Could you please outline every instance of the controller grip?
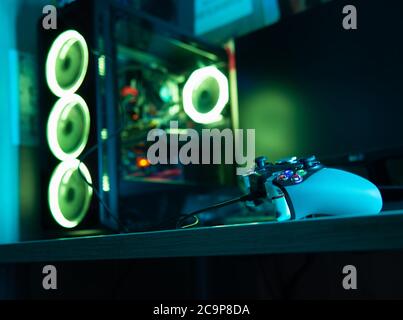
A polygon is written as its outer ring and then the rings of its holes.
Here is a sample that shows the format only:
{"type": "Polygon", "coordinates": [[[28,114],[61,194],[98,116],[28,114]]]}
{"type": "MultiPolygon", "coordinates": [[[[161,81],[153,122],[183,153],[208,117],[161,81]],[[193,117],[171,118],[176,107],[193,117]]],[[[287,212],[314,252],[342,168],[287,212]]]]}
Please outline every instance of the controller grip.
{"type": "Polygon", "coordinates": [[[329,168],[323,168],[301,184],[285,187],[287,196],[292,205],[292,209],[296,219],[300,219],[314,214],[336,216],[357,216],[378,214],[382,209],[383,203],[380,191],[373,183],[355,174],[341,170],[329,168]]]}

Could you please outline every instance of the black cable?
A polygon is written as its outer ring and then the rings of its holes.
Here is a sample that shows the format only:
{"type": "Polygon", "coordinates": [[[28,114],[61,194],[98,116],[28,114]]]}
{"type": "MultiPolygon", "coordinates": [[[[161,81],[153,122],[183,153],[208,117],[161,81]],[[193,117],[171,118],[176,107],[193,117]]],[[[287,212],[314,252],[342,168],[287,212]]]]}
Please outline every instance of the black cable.
{"type": "Polygon", "coordinates": [[[197,210],[191,213],[182,215],[178,220],[177,223],[177,228],[182,227],[180,228],[188,228],[192,226],[197,225],[199,221],[197,215],[206,211],[214,210],[230,205],[240,202],[243,202],[252,200],[254,198],[249,194],[247,194],[233,199],[227,200],[217,204],[197,210]],[[181,225],[181,223],[190,217],[194,217],[195,218],[195,222],[190,225],[182,226],[181,225]]]}
{"type": "Polygon", "coordinates": [[[248,194],[233,199],[227,200],[217,204],[201,209],[200,209],[188,214],[189,216],[193,216],[206,211],[218,209],[226,206],[240,202],[248,201],[250,199],[250,195],[248,194]]]}
{"type": "MultiPolygon", "coordinates": [[[[217,204],[197,210],[191,213],[181,215],[176,224],[176,228],[189,228],[194,226],[199,223],[199,219],[197,215],[206,211],[214,210],[230,205],[240,202],[250,201],[254,199],[254,198],[251,194],[247,194],[233,199],[227,200],[217,204]],[[190,217],[194,217],[194,222],[188,225],[182,226],[181,225],[184,221],[190,217]]],[[[106,142],[119,134],[124,130],[124,126],[116,132],[112,135],[98,143],[94,145],[90,148],[78,159],[79,163],[78,170],[80,175],[88,186],[92,188],[98,200],[110,216],[113,218],[120,228],[124,230],[124,232],[130,232],[121,221],[112,212],[103,200],[98,191],[85,177],[82,172],[80,168],[81,163],[92,153],[98,149],[100,145],[106,142]]],[[[166,219],[167,224],[175,219],[166,219]]],[[[164,225],[161,223],[157,225],[164,225]]]]}
{"type": "Polygon", "coordinates": [[[115,216],[107,205],[103,200],[98,190],[94,186],[93,184],[88,181],[82,172],[80,166],[82,162],[83,161],[79,160],[78,171],[80,175],[83,180],[93,191],[98,201],[104,208],[107,212],[110,217],[117,223],[119,230],[123,230],[126,233],[130,232],[129,231],[123,223],[115,216]]]}
{"type": "Polygon", "coordinates": [[[99,146],[107,142],[111,139],[121,134],[121,132],[126,128],[123,126],[116,131],[116,132],[104,139],[100,142],[95,144],[90,148],[81,156],[79,158],[80,162],[82,162],[91,154],[99,148],[99,146]]]}
{"type": "MultiPolygon", "coordinates": [[[[248,194],[232,199],[224,201],[214,205],[200,209],[188,214],[181,215],[176,224],[176,228],[189,228],[194,226],[199,223],[199,219],[197,215],[206,211],[214,210],[230,205],[240,202],[243,202],[253,200],[253,196],[251,194],[248,194]],[[194,217],[195,221],[189,225],[181,226],[182,222],[191,217],[194,217]]],[[[125,233],[130,232],[125,226],[112,212],[106,204],[102,199],[98,191],[86,178],[82,172],[80,167],[82,160],[89,156],[93,152],[100,146],[97,144],[92,147],[79,159],[79,163],[78,170],[80,175],[88,186],[92,188],[98,200],[111,217],[113,218],[120,228],[124,230],[125,233]]],[[[167,223],[172,221],[175,219],[167,219],[166,221],[167,223]]],[[[161,223],[158,225],[162,225],[165,223],[161,223]]],[[[107,140],[103,140],[102,143],[103,143],[107,140]]],[[[111,137],[107,138],[110,139],[111,137]]]]}
{"type": "Polygon", "coordinates": [[[83,180],[93,191],[98,201],[103,207],[110,217],[117,223],[119,230],[123,230],[126,233],[130,232],[117,216],[115,216],[107,205],[103,200],[99,192],[95,186],[87,180],[82,172],[80,167],[85,159],[99,148],[99,146],[105,143],[111,139],[119,135],[123,131],[125,127],[123,126],[116,131],[116,132],[105,139],[89,148],[82,156],[78,158],[79,163],[78,166],[78,171],[80,175],[83,180]]]}

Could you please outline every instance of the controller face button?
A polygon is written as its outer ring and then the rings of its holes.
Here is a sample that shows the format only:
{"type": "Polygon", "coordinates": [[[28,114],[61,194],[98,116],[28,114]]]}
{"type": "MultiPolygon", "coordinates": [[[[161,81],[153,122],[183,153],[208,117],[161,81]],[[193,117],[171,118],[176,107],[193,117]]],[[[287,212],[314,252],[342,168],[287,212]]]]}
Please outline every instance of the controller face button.
{"type": "Polygon", "coordinates": [[[294,172],[291,170],[287,170],[282,173],[288,177],[290,177],[294,175],[294,172]]]}
{"type": "Polygon", "coordinates": [[[296,174],[292,176],[292,181],[295,183],[299,183],[303,181],[303,179],[300,175],[296,174]]]}
{"type": "Polygon", "coordinates": [[[307,175],[307,171],[306,171],[302,169],[300,170],[299,170],[295,173],[298,175],[302,177],[305,177],[303,176],[307,175]]]}
{"type": "Polygon", "coordinates": [[[288,180],[290,178],[286,175],[284,174],[280,174],[282,175],[279,175],[277,179],[279,180],[277,181],[283,182],[288,180]]]}

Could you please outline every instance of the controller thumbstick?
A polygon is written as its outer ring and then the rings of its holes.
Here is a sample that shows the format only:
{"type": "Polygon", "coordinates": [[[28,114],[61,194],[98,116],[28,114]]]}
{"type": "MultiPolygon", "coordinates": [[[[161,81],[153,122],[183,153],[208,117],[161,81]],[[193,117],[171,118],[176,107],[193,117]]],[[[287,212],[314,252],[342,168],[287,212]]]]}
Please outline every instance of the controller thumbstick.
{"type": "Polygon", "coordinates": [[[313,155],[308,157],[304,160],[308,162],[313,162],[317,161],[316,156],[313,155]]]}
{"type": "Polygon", "coordinates": [[[256,167],[258,169],[263,169],[265,167],[267,160],[267,158],[263,156],[261,157],[259,157],[255,159],[256,167]]]}
{"type": "Polygon", "coordinates": [[[321,164],[320,163],[317,159],[316,156],[310,156],[306,158],[303,161],[303,162],[308,168],[312,167],[312,168],[316,167],[321,164]]]}

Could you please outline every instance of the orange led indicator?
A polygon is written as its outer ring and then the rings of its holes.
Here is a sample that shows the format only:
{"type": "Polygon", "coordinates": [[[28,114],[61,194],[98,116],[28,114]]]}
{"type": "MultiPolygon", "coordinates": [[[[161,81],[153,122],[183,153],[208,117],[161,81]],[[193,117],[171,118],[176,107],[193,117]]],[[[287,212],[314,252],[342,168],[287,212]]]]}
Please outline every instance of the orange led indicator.
{"type": "Polygon", "coordinates": [[[137,161],[137,166],[140,168],[145,168],[150,166],[150,162],[145,158],[138,158],[137,161]]]}

